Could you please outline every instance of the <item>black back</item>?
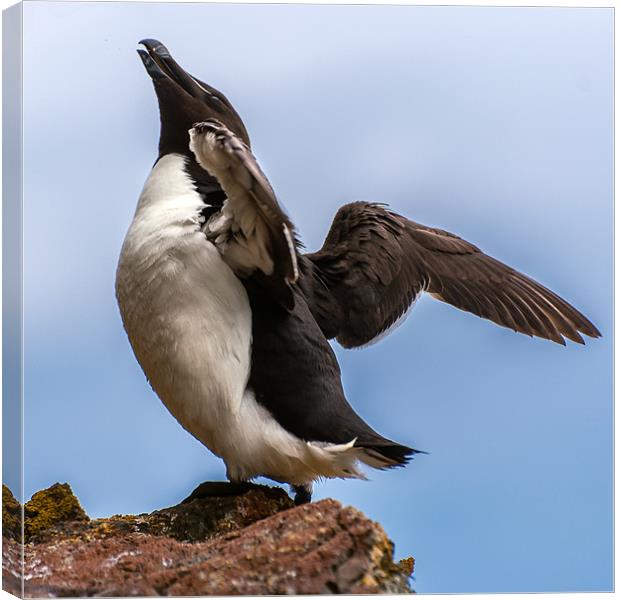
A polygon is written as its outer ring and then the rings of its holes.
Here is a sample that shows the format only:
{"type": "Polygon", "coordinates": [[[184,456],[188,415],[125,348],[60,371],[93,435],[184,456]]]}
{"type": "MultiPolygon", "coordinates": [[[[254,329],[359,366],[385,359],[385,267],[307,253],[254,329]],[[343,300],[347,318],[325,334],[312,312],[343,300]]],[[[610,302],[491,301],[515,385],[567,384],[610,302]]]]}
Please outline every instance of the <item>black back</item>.
{"type": "Polygon", "coordinates": [[[252,365],[249,387],[254,390],[257,401],[267,408],[280,424],[291,433],[304,440],[337,443],[348,443],[357,437],[357,446],[383,446],[391,443],[369,427],[354,411],[345,398],[336,356],[312,315],[303,294],[297,285],[292,287],[295,298],[294,308],[289,311],[273,301],[256,276],[243,281],[250,299],[253,326],[252,365]]]}

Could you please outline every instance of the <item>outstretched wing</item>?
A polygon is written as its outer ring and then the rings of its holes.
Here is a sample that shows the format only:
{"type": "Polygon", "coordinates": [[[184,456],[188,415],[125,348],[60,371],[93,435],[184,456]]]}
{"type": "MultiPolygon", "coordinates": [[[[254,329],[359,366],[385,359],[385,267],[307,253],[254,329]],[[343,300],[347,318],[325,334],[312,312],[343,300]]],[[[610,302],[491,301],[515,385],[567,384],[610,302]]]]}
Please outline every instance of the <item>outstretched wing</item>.
{"type": "Polygon", "coordinates": [[[280,298],[286,297],[285,303],[289,305],[293,298],[288,286],[298,280],[297,254],[294,227],[278,203],[274,191],[247,145],[219,121],[212,119],[196,124],[190,131],[190,148],[200,165],[216,178],[227,196],[221,211],[206,224],[206,235],[218,246],[223,258],[238,276],[247,277],[259,270],[276,287],[280,287],[280,298]]]}
{"type": "Polygon", "coordinates": [[[564,337],[584,344],[579,332],[592,337],[599,337],[600,333],[588,319],[559,296],[530,278],[480,251],[477,247],[449,232],[420,225],[386,209],[383,205],[357,202],[342,207],[337,213],[321,250],[305,257],[312,263],[317,287],[324,284],[329,292],[314,296],[314,313],[323,331],[346,347],[365,345],[391,328],[405,315],[420,293],[427,292],[438,299],[518,332],[551,340],[565,345],[564,337]]]}

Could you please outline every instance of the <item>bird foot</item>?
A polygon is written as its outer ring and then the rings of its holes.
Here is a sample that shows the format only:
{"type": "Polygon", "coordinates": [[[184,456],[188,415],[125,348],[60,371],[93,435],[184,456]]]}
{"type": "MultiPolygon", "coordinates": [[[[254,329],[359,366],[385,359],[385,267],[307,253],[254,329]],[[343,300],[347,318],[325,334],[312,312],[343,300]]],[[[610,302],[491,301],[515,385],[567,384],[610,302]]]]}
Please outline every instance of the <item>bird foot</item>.
{"type": "Polygon", "coordinates": [[[227,497],[241,495],[259,486],[249,482],[239,482],[237,483],[221,481],[204,482],[197,486],[188,497],[183,500],[180,504],[188,503],[196,499],[215,497],[227,497]]]}
{"type": "Polygon", "coordinates": [[[291,488],[295,495],[294,500],[295,505],[297,506],[311,502],[313,488],[311,483],[307,484],[299,485],[292,485],[291,488]]]}

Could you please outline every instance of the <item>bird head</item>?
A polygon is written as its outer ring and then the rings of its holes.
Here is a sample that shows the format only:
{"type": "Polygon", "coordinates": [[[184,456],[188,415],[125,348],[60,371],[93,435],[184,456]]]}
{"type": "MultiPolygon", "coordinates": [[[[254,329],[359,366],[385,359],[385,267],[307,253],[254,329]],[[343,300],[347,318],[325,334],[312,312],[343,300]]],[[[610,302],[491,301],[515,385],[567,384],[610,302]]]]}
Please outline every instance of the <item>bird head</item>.
{"type": "Polygon", "coordinates": [[[187,153],[189,149],[189,130],[194,124],[209,118],[215,118],[224,124],[249,146],[250,142],[247,131],[240,117],[226,97],[220,92],[189,74],[174,60],[166,47],[159,41],[152,39],[145,39],[138,42],[146,48],[137,50],[153,83],[158,100],[161,125],[159,148],[160,156],[172,152],[187,153]]]}

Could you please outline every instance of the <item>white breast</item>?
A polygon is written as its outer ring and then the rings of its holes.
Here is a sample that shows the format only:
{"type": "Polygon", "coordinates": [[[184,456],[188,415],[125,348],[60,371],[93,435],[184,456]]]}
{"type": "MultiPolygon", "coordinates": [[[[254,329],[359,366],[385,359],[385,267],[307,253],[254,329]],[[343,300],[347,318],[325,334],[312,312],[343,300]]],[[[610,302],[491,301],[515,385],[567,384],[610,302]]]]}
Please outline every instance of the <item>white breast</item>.
{"type": "Polygon", "coordinates": [[[161,158],[152,171],[143,189],[134,218],[124,242],[117,271],[116,292],[124,325],[136,356],[155,391],[181,425],[216,453],[221,454],[221,425],[227,415],[238,411],[249,376],[251,339],[251,313],[245,289],[201,231],[200,210],[205,206],[184,169],[185,158],[175,153],[161,158]]]}
{"type": "Polygon", "coordinates": [[[116,276],[116,293],[124,325],[135,354],[155,392],[183,427],[225,461],[230,480],[245,480],[261,474],[283,482],[302,484],[320,477],[362,477],[356,466],[361,452],[353,444],[331,445],[303,441],[282,428],[269,412],[256,402],[252,390],[246,389],[251,365],[251,311],[245,288],[201,230],[200,211],[205,206],[184,169],[185,157],[171,153],[161,158],[152,171],[143,189],[134,218],[123,245],[116,276]]]}

